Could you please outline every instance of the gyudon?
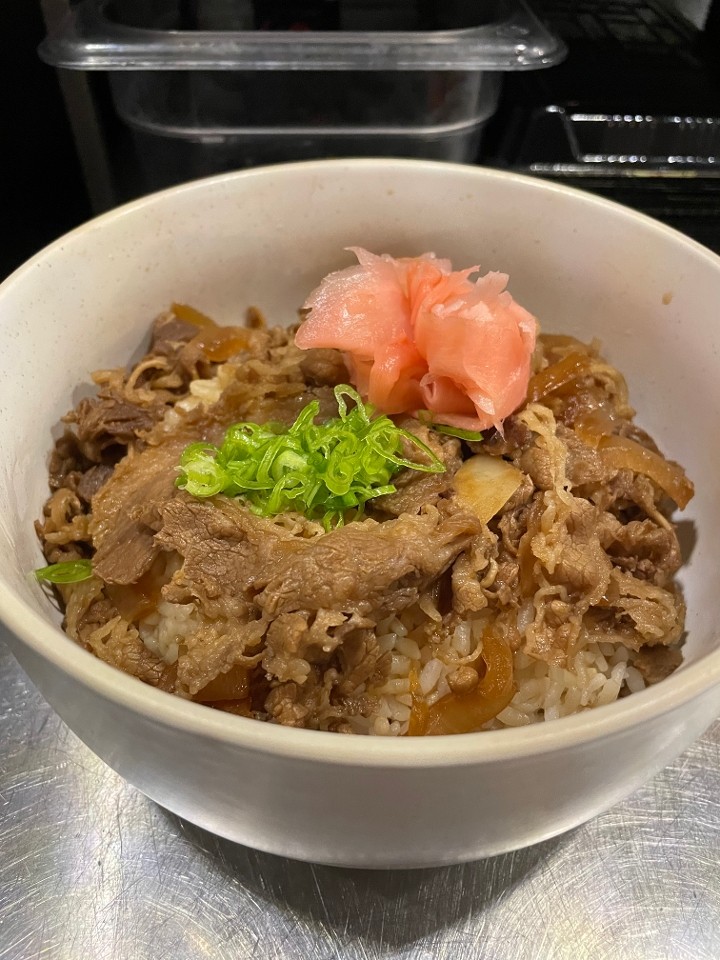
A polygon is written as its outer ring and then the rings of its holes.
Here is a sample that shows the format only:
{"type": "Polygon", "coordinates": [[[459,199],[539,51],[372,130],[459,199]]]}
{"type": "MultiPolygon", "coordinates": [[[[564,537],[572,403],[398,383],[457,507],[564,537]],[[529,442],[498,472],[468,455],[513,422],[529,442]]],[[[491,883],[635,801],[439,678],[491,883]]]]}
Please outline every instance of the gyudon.
{"type": "Polygon", "coordinates": [[[609,702],[663,678],[679,665],[685,610],[673,578],[682,560],[668,508],[684,507],[694,492],[681,467],[663,457],[652,439],[634,423],[624,378],[592,345],[564,335],[537,335],[535,318],[512,300],[501,273],[473,279],[474,269],[456,272],[434,256],[398,260],[357,249],[358,265],[328,276],[308,299],[297,328],[268,327],[253,309],[245,326],[220,327],[192,308],[178,304],[154,321],[148,353],[130,369],[101,370],[92,375],[98,389],[65,417],[67,428],[50,457],[50,498],[37,528],[49,566],[36,572],[59,591],[69,636],[106,662],[166,691],[243,716],[310,729],[385,735],[460,733],[551,719],[609,702]]]}

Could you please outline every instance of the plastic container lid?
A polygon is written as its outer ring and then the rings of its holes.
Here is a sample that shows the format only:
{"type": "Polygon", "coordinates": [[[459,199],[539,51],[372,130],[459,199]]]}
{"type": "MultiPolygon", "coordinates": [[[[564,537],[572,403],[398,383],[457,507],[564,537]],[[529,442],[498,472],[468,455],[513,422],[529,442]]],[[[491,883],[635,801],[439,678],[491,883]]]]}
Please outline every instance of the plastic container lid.
{"type": "Polygon", "coordinates": [[[308,32],[276,31],[178,31],[130,27],[114,21],[108,15],[109,0],[81,0],[59,27],[39,46],[40,57],[55,67],[82,70],[320,70],[511,71],[530,70],[556,65],[566,54],[564,42],[545,27],[521,0],[500,3],[501,15],[496,21],[469,28],[436,31],[308,32]]]}

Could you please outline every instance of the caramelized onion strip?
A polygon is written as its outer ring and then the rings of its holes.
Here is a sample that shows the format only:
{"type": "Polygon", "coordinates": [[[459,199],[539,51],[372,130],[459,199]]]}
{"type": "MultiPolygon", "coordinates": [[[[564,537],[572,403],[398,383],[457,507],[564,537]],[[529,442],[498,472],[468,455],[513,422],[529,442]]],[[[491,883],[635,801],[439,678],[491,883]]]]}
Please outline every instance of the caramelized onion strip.
{"type": "Polygon", "coordinates": [[[237,664],[224,673],[220,673],[215,677],[193,697],[194,700],[209,703],[220,701],[246,701],[250,695],[249,673],[247,667],[237,664]]]}
{"type": "Polygon", "coordinates": [[[509,647],[487,630],[484,636],[481,657],[485,665],[485,674],[475,688],[467,693],[450,693],[429,708],[419,695],[419,681],[411,676],[411,691],[414,697],[408,732],[409,736],[455,734],[477,732],[508,705],[516,690],[513,678],[513,655],[509,647]]]}
{"type": "Polygon", "coordinates": [[[591,372],[593,361],[591,357],[586,354],[574,352],[569,354],[561,360],[552,364],[534,375],[529,381],[527,395],[528,402],[537,402],[591,372]]]}
{"type": "Polygon", "coordinates": [[[646,476],[655,483],[683,509],[694,495],[694,487],[681,466],[674,461],[668,460],[629,438],[616,436],[602,436],[599,441],[598,448],[605,464],[614,469],[627,469],[646,476]]]}
{"type": "Polygon", "coordinates": [[[203,351],[208,360],[212,362],[224,362],[248,347],[250,341],[247,328],[231,326],[219,326],[211,319],[201,312],[186,304],[172,303],[172,311],[178,319],[195,326],[199,328],[199,332],[191,342],[199,346],[203,351]]]}

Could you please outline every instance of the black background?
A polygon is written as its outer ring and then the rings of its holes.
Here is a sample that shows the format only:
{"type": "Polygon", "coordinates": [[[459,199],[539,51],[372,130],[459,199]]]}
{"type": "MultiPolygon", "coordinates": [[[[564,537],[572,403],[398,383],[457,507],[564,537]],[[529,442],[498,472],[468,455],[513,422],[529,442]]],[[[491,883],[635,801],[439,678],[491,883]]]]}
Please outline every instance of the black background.
{"type": "Polygon", "coordinates": [[[35,49],[45,33],[38,0],[0,0],[0,200],[2,240],[0,244],[0,276],[4,276],[44,245],[90,216],[90,210],[57,79],[53,70],[40,62],[35,49]]]}
{"type": "MultiPolygon", "coordinates": [[[[0,0],[0,209],[2,213],[2,241],[0,245],[0,279],[51,240],[92,216],[55,71],[41,62],[36,51],[45,31],[38,0],[0,0]]],[[[720,0],[714,0],[704,35],[699,35],[685,58],[641,64],[631,49],[624,58],[617,47],[584,45],[567,37],[571,53],[564,65],[538,74],[509,75],[501,105],[486,143],[484,162],[501,165],[511,159],[500,154],[514,115],[523,127],[526,113],[534,103],[581,101],[598,109],[686,110],[695,114],[720,116],[720,0]]],[[[607,194],[664,219],[720,251],[720,179],[693,185],[628,181],[603,182],[586,179],[580,185],[607,194]]],[[[533,6],[542,13],[544,0],[535,0],[533,6]]]]}

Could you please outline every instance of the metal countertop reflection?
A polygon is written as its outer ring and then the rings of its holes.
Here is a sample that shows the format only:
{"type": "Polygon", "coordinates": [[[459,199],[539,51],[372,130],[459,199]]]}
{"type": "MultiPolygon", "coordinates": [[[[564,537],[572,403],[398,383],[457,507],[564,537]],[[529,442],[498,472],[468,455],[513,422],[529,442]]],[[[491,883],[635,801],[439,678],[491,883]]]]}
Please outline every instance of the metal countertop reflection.
{"type": "Polygon", "coordinates": [[[0,960],[198,960],[334,960],[471,960],[716,960],[720,955],[720,722],[714,725],[685,755],[628,800],[594,821],[559,838],[525,850],[458,867],[392,872],[357,871],[308,865],[256,852],[217,838],[164,811],[114,774],[66,728],[28,681],[7,650],[0,635],[0,960]]]}

